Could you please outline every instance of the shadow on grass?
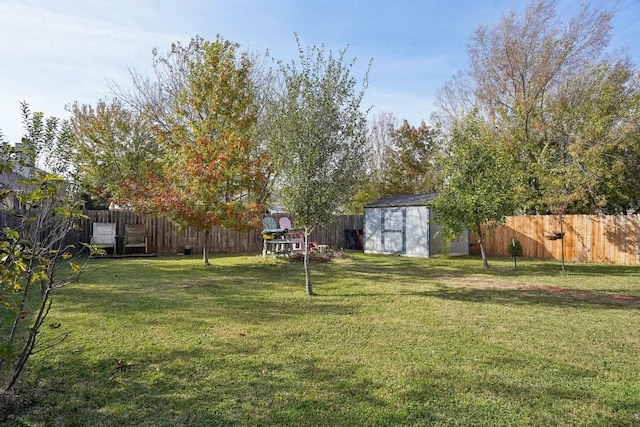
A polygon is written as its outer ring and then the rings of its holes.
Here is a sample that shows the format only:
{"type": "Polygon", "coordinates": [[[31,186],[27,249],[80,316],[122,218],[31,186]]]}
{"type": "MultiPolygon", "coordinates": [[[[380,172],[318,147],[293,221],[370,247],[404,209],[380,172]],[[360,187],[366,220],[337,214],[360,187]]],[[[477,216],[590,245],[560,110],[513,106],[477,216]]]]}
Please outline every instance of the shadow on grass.
{"type": "Polygon", "coordinates": [[[498,287],[490,288],[478,288],[454,286],[439,284],[436,290],[416,293],[420,295],[442,299],[469,302],[515,305],[533,305],[566,308],[615,309],[637,310],[640,306],[640,297],[622,295],[604,290],[595,291],[545,286],[527,286],[516,288],[502,288],[498,287]]]}
{"type": "MultiPolygon", "coordinates": [[[[210,426],[255,425],[287,425],[306,426],[331,425],[554,425],[560,420],[572,419],[580,424],[587,421],[593,403],[603,396],[591,390],[591,370],[517,353],[507,357],[485,357],[491,368],[476,372],[461,366],[441,367],[433,366],[417,370],[402,383],[402,388],[388,389],[384,383],[366,375],[357,364],[343,360],[329,365],[328,360],[298,354],[286,360],[276,359],[265,354],[254,354],[222,345],[210,352],[195,349],[188,351],[178,350],[152,354],[132,354],[128,360],[106,358],[90,362],[77,355],[51,367],[46,377],[54,380],[43,384],[44,399],[28,420],[33,423],[64,425],[210,426]],[[76,379],[70,372],[84,374],[76,379]],[[56,378],[64,378],[66,382],[56,382],[56,378]]],[[[633,412],[638,413],[637,396],[625,396],[614,402],[600,402],[597,409],[608,409],[603,416],[615,425],[633,425],[633,412]]]]}
{"type": "Polygon", "coordinates": [[[585,365],[529,352],[510,349],[508,354],[485,353],[477,355],[477,369],[469,369],[467,364],[452,363],[450,367],[419,370],[415,372],[403,400],[429,403],[440,414],[461,414],[464,418],[457,420],[456,425],[478,425],[474,420],[483,420],[482,425],[557,425],[567,423],[574,425],[595,425],[628,426],[637,425],[640,418],[640,396],[637,382],[633,378],[624,388],[617,384],[609,389],[596,386],[603,381],[607,383],[611,378],[596,365],[585,365]]]}
{"type": "MultiPolygon", "coordinates": [[[[396,277],[430,279],[468,277],[472,276],[492,278],[537,277],[541,278],[561,276],[560,265],[549,261],[520,260],[517,268],[513,267],[509,258],[500,258],[493,260],[491,268],[484,268],[479,257],[471,256],[448,258],[416,258],[385,255],[369,255],[353,252],[346,263],[312,263],[311,271],[312,281],[320,283],[337,275],[341,278],[356,277],[363,280],[388,282],[396,277]]],[[[191,264],[171,262],[167,263],[161,258],[146,261],[136,260],[107,260],[114,268],[105,280],[112,282],[119,280],[125,282],[136,276],[148,285],[150,281],[164,282],[163,276],[187,286],[190,281],[196,286],[206,284],[208,279],[213,284],[227,283],[240,284],[247,290],[261,289],[267,286],[295,285],[299,288],[304,286],[304,272],[301,263],[282,260],[262,260],[260,256],[251,257],[228,254],[216,254],[213,265],[207,268],[200,265],[199,260],[192,258],[183,258],[178,261],[191,261],[191,264]],[[147,278],[140,275],[153,270],[155,277],[147,278]],[[147,261],[140,273],[139,263],[147,261]]],[[[640,268],[635,266],[622,266],[595,264],[567,264],[568,275],[595,276],[622,276],[640,279],[640,268]]]]}
{"type": "MultiPolygon", "coordinates": [[[[367,370],[351,359],[320,353],[304,324],[307,315],[322,323],[330,317],[358,313],[362,301],[352,297],[372,295],[414,296],[472,302],[609,309],[638,309],[637,302],[613,302],[609,291],[599,290],[586,295],[574,289],[563,292],[531,288],[478,288],[440,283],[484,270],[471,265],[478,260],[420,260],[376,257],[311,267],[316,280],[340,282],[319,298],[308,298],[304,292],[300,265],[283,262],[262,262],[245,258],[243,262],[226,258],[209,269],[152,261],[136,263],[110,261],[85,282],[61,291],[65,309],[72,315],[79,312],[100,320],[117,318],[116,335],[100,353],[79,351],[56,357],[40,375],[44,397],[29,418],[30,424],[59,425],[423,425],[435,424],[498,425],[522,424],[516,402],[531,402],[531,425],[552,425],[563,417],[546,415],[558,399],[577,403],[582,396],[593,402],[595,396],[579,382],[591,372],[562,366],[558,378],[539,382],[536,367],[527,368],[527,356],[495,358],[492,374],[443,367],[405,378],[405,372],[390,373],[367,370]],[[145,339],[170,341],[163,346],[129,343],[126,350],[116,353],[123,335],[128,333],[127,322],[141,323],[152,328],[141,328],[135,333],[145,339]],[[420,291],[392,286],[395,277],[430,278],[420,291]],[[154,337],[153,321],[166,326],[164,335],[154,337]],[[243,336],[243,328],[256,324],[266,325],[243,336]],[[367,280],[381,280],[381,285],[366,287],[367,280]],[[189,343],[184,343],[183,329],[190,329],[189,343]],[[400,376],[390,387],[384,378],[400,376]],[[335,298],[343,286],[348,287],[341,298],[335,298]],[[529,369],[524,376],[513,372],[529,369]],[[276,322],[288,327],[277,329],[276,322]]],[[[532,265],[530,275],[543,276],[546,266],[538,268],[532,265]]],[[[625,396],[618,404],[633,406],[634,400],[625,396]]],[[[506,273],[497,269],[487,274],[501,277],[506,273]]],[[[625,420],[629,412],[611,420],[625,420]]],[[[545,372],[557,373],[554,365],[545,372]]],[[[430,363],[427,357],[419,365],[430,363]]]]}
{"type": "MultiPolygon", "coordinates": [[[[436,278],[463,277],[474,275],[489,277],[530,277],[559,276],[563,274],[559,262],[525,259],[518,259],[518,267],[514,268],[511,258],[498,258],[490,259],[490,268],[484,268],[480,257],[474,256],[431,258],[413,258],[385,255],[369,255],[353,254],[354,259],[364,261],[354,266],[357,271],[365,272],[382,277],[393,271],[408,275],[425,276],[436,278]]],[[[568,274],[588,276],[624,276],[640,278],[640,267],[600,264],[576,264],[568,263],[566,267],[568,274]]]]}
{"type": "MultiPolygon", "coordinates": [[[[527,286],[513,283],[514,278],[527,275],[539,277],[542,284],[549,275],[558,275],[554,265],[547,262],[528,262],[516,271],[503,265],[487,270],[482,267],[479,258],[467,257],[452,259],[422,259],[354,254],[351,259],[343,263],[312,265],[312,279],[321,285],[316,291],[321,294],[319,298],[308,298],[304,291],[304,274],[299,263],[264,261],[259,257],[218,256],[214,258],[215,264],[208,268],[197,265],[198,259],[148,260],[101,260],[95,273],[85,277],[89,285],[76,284],[70,292],[62,291],[69,312],[82,312],[154,322],[168,317],[206,324],[206,319],[218,317],[245,324],[263,324],[279,320],[296,319],[306,315],[350,315],[360,311],[359,297],[416,295],[427,297],[468,302],[519,305],[541,305],[552,307],[636,310],[640,307],[640,296],[622,295],[616,290],[585,290],[546,286],[527,286]],[[323,283],[340,283],[331,287],[323,283]],[[413,282],[420,283],[418,291],[413,282]]],[[[605,275],[610,274],[640,276],[640,270],[632,267],[593,265],[574,265],[571,270],[583,275],[605,275]]]]}
{"type": "Polygon", "coordinates": [[[357,365],[346,363],[330,366],[313,357],[297,356],[287,361],[256,357],[229,357],[230,349],[221,348],[217,353],[205,355],[198,351],[175,351],[155,355],[147,360],[133,359],[125,361],[107,358],[89,365],[80,358],[54,367],[47,377],[56,372],[62,372],[61,378],[70,378],[69,372],[85,372],[85,376],[74,384],[58,383],[44,384],[43,393],[50,397],[31,420],[43,422],[48,425],[54,420],[57,425],[119,425],[158,426],[192,425],[197,426],[224,425],[288,425],[305,426],[328,425],[393,425],[406,424],[407,415],[387,407],[388,403],[375,395],[382,385],[361,376],[357,365]],[[67,388],[67,392],[60,394],[59,390],[67,388]]]}
{"type": "MultiPolygon", "coordinates": [[[[217,256],[214,265],[207,268],[197,264],[198,260],[192,259],[115,260],[100,260],[81,282],[60,290],[59,295],[69,314],[89,314],[97,319],[108,319],[118,322],[145,322],[150,324],[166,322],[177,323],[181,321],[197,326],[207,324],[213,317],[236,324],[252,325],[316,315],[350,315],[359,310],[355,301],[340,301],[324,298],[310,298],[306,295],[304,285],[304,273],[299,263],[263,261],[258,257],[217,256]]],[[[331,268],[322,264],[314,273],[314,279],[321,281],[331,278],[331,268]]]]}
{"type": "Polygon", "coordinates": [[[310,298],[305,295],[303,288],[293,291],[300,295],[288,299],[267,297],[264,293],[237,287],[223,290],[214,285],[206,287],[181,289],[164,292],[160,286],[143,292],[133,289],[112,289],[78,288],[64,296],[67,313],[89,313],[110,318],[130,318],[135,321],[156,321],[163,322],[170,318],[176,320],[183,318],[192,324],[197,323],[198,319],[209,319],[219,317],[231,321],[249,324],[261,324],[289,318],[298,318],[304,315],[349,315],[358,311],[356,302],[330,300],[321,298],[310,298]]]}

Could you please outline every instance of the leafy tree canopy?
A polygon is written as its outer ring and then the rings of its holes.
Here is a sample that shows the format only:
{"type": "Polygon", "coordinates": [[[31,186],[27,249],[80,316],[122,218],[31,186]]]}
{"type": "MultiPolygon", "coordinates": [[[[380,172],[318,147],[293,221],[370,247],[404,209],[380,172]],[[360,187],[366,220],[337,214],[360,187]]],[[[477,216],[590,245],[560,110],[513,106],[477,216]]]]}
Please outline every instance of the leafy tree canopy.
{"type": "Polygon", "coordinates": [[[435,192],[439,187],[439,175],[436,160],[439,154],[441,141],[438,130],[428,126],[423,122],[416,128],[404,120],[401,126],[391,133],[393,144],[390,151],[386,168],[387,174],[384,186],[384,195],[414,194],[435,192]]]}
{"type": "MultiPolygon", "coordinates": [[[[234,229],[255,227],[264,208],[269,168],[268,157],[256,137],[258,113],[253,63],[248,54],[239,52],[238,45],[219,37],[212,42],[196,37],[186,46],[176,42],[165,57],[153,51],[156,81],[132,73],[135,90],[128,92],[116,87],[118,98],[110,104],[100,102],[96,108],[74,105],[72,122],[76,140],[74,151],[79,167],[78,174],[90,187],[110,193],[117,201],[143,212],[163,215],[182,225],[207,231],[211,226],[221,225],[234,229]]],[[[205,241],[204,263],[208,264],[207,245],[205,241]]]]}
{"type": "MultiPolygon", "coordinates": [[[[366,75],[362,90],[357,90],[357,81],[351,74],[353,63],[345,63],[345,49],[336,55],[315,46],[304,51],[298,39],[299,63],[281,64],[280,71],[284,82],[281,95],[273,105],[271,110],[272,136],[270,149],[276,174],[276,188],[287,211],[293,215],[297,225],[305,228],[305,242],[315,225],[328,223],[345,208],[354,193],[364,171],[363,160],[366,155],[366,112],[362,111],[361,104],[366,84],[366,75]]],[[[305,265],[307,293],[313,295],[310,278],[307,249],[305,252],[305,265]]]]}
{"type": "Polygon", "coordinates": [[[488,266],[484,246],[483,224],[493,225],[503,221],[505,216],[513,213],[520,193],[519,185],[520,181],[519,172],[511,156],[504,152],[495,141],[496,131],[484,121],[478,112],[474,111],[467,116],[454,124],[447,152],[441,161],[443,169],[444,182],[441,192],[431,203],[436,215],[437,220],[443,227],[444,239],[449,240],[455,239],[466,229],[478,234],[484,265],[488,266]]]}
{"type": "Polygon", "coordinates": [[[575,213],[626,212],[639,206],[637,179],[638,149],[638,73],[623,52],[607,52],[611,32],[612,10],[600,10],[586,3],[566,22],[560,21],[554,0],[532,0],[521,15],[514,12],[505,14],[495,26],[481,26],[472,35],[469,45],[469,67],[444,86],[438,96],[441,121],[446,129],[474,108],[499,131],[495,139],[519,164],[527,190],[522,202],[523,211],[533,213],[547,213],[562,210],[575,213]]]}

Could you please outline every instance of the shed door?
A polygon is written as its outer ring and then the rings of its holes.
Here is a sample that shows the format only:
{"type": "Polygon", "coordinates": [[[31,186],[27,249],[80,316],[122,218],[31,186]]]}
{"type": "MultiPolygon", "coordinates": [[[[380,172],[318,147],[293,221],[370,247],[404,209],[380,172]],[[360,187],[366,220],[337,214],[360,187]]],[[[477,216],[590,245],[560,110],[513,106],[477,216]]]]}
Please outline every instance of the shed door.
{"type": "Polygon", "coordinates": [[[405,230],[406,214],[405,209],[397,208],[383,209],[382,222],[382,246],[383,252],[398,253],[404,253],[406,249],[405,244],[405,230]]]}

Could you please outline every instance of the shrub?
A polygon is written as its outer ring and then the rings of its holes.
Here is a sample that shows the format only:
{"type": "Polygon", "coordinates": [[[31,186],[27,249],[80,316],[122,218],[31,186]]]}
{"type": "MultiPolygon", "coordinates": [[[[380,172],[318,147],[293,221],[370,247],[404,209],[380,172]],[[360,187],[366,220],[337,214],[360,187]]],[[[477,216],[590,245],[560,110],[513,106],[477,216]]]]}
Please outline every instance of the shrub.
{"type": "Polygon", "coordinates": [[[520,241],[516,239],[512,239],[512,240],[508,247],[509,251],[512,257],[518,257],[522,256],[523,251],[522,246],[520,241]]]}

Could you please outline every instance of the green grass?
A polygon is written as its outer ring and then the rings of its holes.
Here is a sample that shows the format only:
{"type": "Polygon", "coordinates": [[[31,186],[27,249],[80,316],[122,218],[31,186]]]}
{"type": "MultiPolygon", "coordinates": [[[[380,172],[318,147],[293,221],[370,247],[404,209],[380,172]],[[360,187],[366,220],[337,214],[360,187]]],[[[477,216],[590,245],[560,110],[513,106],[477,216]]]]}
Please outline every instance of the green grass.
{"type": "Polygon", "coordinates": [[[510,260],[493,260],[493,267],[486,272],[477,258],[419,259],[353,254],[347,259],[311,266],[317,298],[306,297],[302,264],[250,256],[214,256],[212,267],[204,268],[197,257],[93,261],[82,281],[65,288],[56,296],[49,323],[60,328],[44,328],[44,337],[66,330],[72,333],[64,343],[34,357],[25,380],[38,382],[36,402],[17,415],[10,425],[49,426],[172,426],[251,425],[340,426],[451,425],[486,426],[628,426],[640,424],[640,268],[569,264],[567,274],[561,274],[558,263],[521,261],[515,271],[510,260]]]}

